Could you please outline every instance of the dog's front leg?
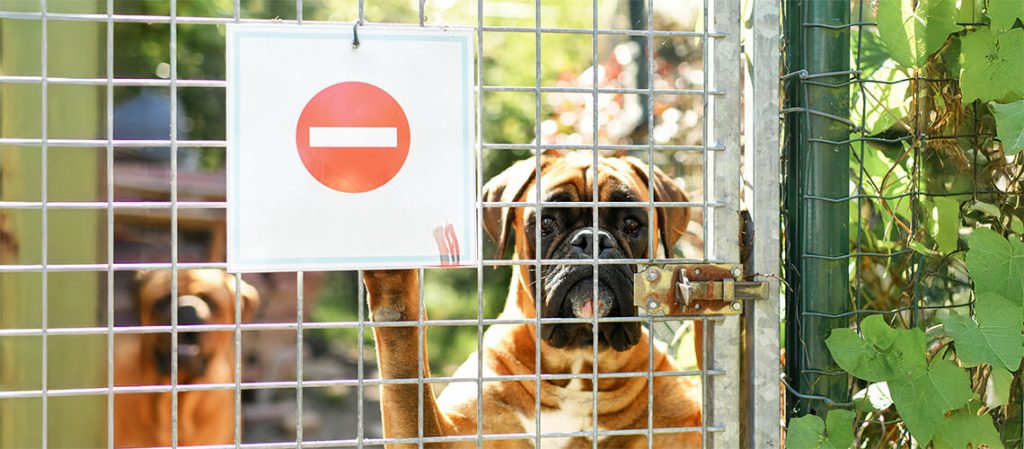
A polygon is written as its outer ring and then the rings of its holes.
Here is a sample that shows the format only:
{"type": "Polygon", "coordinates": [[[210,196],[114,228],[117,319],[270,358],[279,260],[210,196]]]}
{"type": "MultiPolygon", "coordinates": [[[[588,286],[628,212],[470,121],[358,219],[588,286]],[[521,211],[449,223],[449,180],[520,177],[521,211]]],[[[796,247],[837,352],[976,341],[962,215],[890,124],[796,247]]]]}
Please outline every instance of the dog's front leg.
{"type": "MultiPolygon", "coordinates": [[[[378,364],[383,379],[417,379],[419,375],[419,350],[423,353],[422,378],[429,378],[425,333],[425,329],[416,326],[420,310],[418,302],[419,277],[417,270],[366,271],[364,278],[368,293],[371,320],[377,323],[405,322],[410,325],[398,327],[384,326],[374,327],[378,364]],[[422,338],[423,347],[418,346],[422,338]]],[[[381,402],[384,436],[388,438],[414,438],[418,436],[420,394],[416,382],[381,385],[381,402]]],[[[450,435],[452,426],[450,421],[440,413],[430,383],[424,383],[422,392],[423,416],[423,437],[450,435]]],[[[388,447],[412,447],[415,445],[388,445],[388,447]]],[[[449,447],[446,445],[426,445],[430,447],[449,447]]]]}

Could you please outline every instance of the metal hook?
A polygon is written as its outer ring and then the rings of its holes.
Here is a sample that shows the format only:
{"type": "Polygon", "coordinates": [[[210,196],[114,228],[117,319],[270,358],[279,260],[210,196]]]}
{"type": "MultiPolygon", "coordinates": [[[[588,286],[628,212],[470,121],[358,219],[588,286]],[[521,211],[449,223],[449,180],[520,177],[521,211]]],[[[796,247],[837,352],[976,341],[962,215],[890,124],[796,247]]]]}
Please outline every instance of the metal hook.
{"type": "Polygon", "coordinates": [[[360,47],[360,43],[357,30],[359,25],[361,24],[361,21],[355,21],[353,25],[353,38],[352,47],[353,49],[357,49],[360,47]]]}

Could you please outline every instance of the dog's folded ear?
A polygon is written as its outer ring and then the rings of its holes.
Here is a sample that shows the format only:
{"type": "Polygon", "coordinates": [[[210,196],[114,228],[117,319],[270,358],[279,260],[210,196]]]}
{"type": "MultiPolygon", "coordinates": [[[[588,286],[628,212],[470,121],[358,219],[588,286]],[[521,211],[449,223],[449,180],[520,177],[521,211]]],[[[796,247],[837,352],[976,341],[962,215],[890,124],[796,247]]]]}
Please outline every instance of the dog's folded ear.
{"type": "MultiPolygon", "coordinates": [[[[517,162],[498,175],[491,179],[483,186],[482,199],[487,202],[515,202],[521,199],[536,176],[536,158],[529,158],[517,162]]],[[[483,211],[483,228],[497,245],[496,258],[501,259],[504,255],[507,242],[512,233],[514,211],[512,207],[505,206],[501,207],[485,207],[483,211]]]]}
{"type": "MultiPolygon", "coordinates": [[[[654,167],[654,176],[649,176],[649,164],[635,157],[623,157],[622,159],[630,165],[640,179],[644,186],[653,185],[653,201],[658,202],[685,202],[689,200],[681,188],[676,182],[657,167],[654,167]]],[[[665,252],[665,257],[673,257],[672,249],[685,232],[689,222],[690,211],[688,207],[663,206],[656,208],[659,236],[665,252]]]]}
{"type": "Polygon", "coordinates": [[[236,280],[241,282],[239,290],[242,302],[242,322],[251,322],[255,314],[260,309],[260,296],[255,287],[231,274],[224,272],[225,283],[232,296],[236,291],[236,280]]]}

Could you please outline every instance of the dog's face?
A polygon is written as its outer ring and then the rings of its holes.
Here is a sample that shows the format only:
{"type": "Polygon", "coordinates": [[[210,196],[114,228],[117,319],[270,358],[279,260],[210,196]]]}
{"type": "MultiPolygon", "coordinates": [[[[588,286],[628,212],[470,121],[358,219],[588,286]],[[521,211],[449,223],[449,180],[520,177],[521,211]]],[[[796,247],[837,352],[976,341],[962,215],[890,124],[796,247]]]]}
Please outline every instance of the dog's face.
{"type": "MultiPolygon", "coordinates": [[[[597,192],[599,201],[626,205],[599,206],[595,224],[592,203],[594,194],[593,156],[588,152],[562,154],[547,154],[542,157],[541,191],[538,198],[535,177],[536,165],[535,158],[520,162],[489,182],[484,189],[485,200],[530,203],[539,199],[544,202],[567,203],[543,208],[540,214],[534,207],[510,208],[485,212],[485,227],[498,244],[499,252],[503,252],[504,241],[514,232],[516,257],[520,259],[564,259],[593,260],[596,254],[599,259],[641,259],[653,257],[661,244],[667,253],[685,230],[689,215],[685,208],[656,208],[652,213],[644,203],[649,201],[668,202],[687,201],[677,184],[657,169],[653,178],[649,178],[647,164],[635,158],[599,158],[597,192]],[[648,191],[649,183],[654,183],[654,193],[648,191]]],[[[538,276],[535,265],[521,266],[530,286],[539,280],[541,287],[540,316],[547,318],[629,317],[637,315],[632,296],[635,265],[624,263],[603,263],[598,267],[596,295],[592,263],[543,265],[538,276]]],[[[557,348],[592,347],[593,329],[590,323],[543,323],[540,334],[547,344],[557,348]]],[[[598,347],[623,351],[635,345],[641,338],[640,322],[605,322],[598,325],[598,347]]],[[[524,313],[535,316],[535,306],[524,305],[524,313]]]]}
{"type": "MultiPolygon", "coordinates": [[[[212,359],[218,355],[231,353],[232,345],[232,333],[228,331],[190,331],[189,326],[217,324],[233,324],[235,320],[235,298],[236,284],[235,277],[221,270],[179,270],[177,280],[178,358],[179,376],[184,383],[203,375],[212,359]]],[[[136,280],[135,297],[141,325],[146,326],[167,325],[171,323],[173,299],[171,295],[171,272],[166,270],[138,272],[136,280]]],[[[171,333],[166,333],[143,334],[143,346],[144,356],[152,356],[160,370],[165,374],[170,374],[171,352],[171,333]]],[[[259,295],[251,285],[242,281],[240,289],[243,322],[248,321],[258,307],[259,295]]]]}

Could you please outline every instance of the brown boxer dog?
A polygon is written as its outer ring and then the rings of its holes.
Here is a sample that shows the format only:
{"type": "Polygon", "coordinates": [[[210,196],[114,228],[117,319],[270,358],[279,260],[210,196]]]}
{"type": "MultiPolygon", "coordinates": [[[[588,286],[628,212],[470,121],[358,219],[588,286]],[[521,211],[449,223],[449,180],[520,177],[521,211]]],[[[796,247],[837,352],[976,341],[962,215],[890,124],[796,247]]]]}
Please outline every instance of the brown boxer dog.
{"type": "MultiPolygon", "coordinates": [[[[489,326],[483,338],[483,376],[523,376],[515,380],[485,383],[479,399],[476,383],[452,382],[436,400],[430,383],[423,384],[423,436],[477,435],[478,400],[482,400],[482,434],[536,434],[538,418],[541,432],[593,432],[593,386],[590,378],[544,379],[537,390],[536,350],[540,349],[541,374],[591,374],[593,369],[593,331],[591,323],[542,324],[539,334],[534,323],[489,326]],[[539,394],[540,418],[535,414],[539,394]]],[[[494,208],[484,211],[484,226],[502,254],[507,240],[515,236],[515,259],[592,259],[595,247],[600,258],[648,258],[648,238],[651,230],[666,254],[684,232],[689,218],[686,208],[657,208],[651,222],[644,201],[686,201],[685,195],[673,181],[659,170],[649,173],[647,164],[633,157],[600,158],[598,166],[599,201],[636,202],[638,207],[601,207],[597,235],[592,232],[592,207],[545,208],[540,218],[533,207],[494,208]],[[538,219],[540,223],[540,242],[535,241],[538,219]],[[534,253],[539,243],[541,254],[534,253]]],[[[601,322],[598,327],[598,373],[647,373],[653,366],[653,404],[649,404],[647,376],[600,378],[597,387],[597,427],[601,430],[636,430],[634,434],[599,437],[599,448],[647,448],[648,409],[650,405],[654,429],[701,426],[698,384],[691,377],[658,376],[659,372],[679,371],[659,344],[654,344],[639,322],[601,322]]],[[[540,316],[550,318],[636,316],[632,298],[634,265],[609,264],[598,267],[599,297],[593,298],[591,265],[545,265],[538,274],[533,263],[514,268],[509,294],[500,319],[534,319],[538,314],[534,283],[541,282],[540,316]]],[[[585,153],[549,153],[541,156],[541,200],[585,203],[593,200],[593,154],[585,153]]],[[[417,321],[419,312],[417,271],[368,271],[365,276],[372,320],[379,322],[417,321]]],[[[416,379],[418,371],[417,327],[374,327],[378,361],[383,379],[416,379]]],[[[389,438],[415,438],[418,434],[419,391],[415,383],[382,385],[381,398],[384,435],[389,438]]],[[[518,162],[486,184],[482,195],[485,201],[530,203],[536,200],[535,158],[518,162]]],[[[698,432],[667,432],[654,434],[653,447],[668,449],[697,448],[701,445],[698,432]]],[[[593,443],[588,435],[542,439],[543,448],[591,448],[593,443]]],[[[511,437],[484,441],[486,448],[534,448],[535,437],[511,437]]],[[[478,377],[476,353],[461,366],[455,377],[478,377]]],[[[425,444],[432,448],[476,448],[472,437],[468,441],[425,444]]],[[[425,362],[423,377],[430,376],[425,362]]]]}
{"type": "MultiPolygon", "coordinates": [[[[234,356],[233,331],[188,332],[189,325],[235,324],[236,278],[220,269],[178,271],[178,385],[234,383],[234,356]]],[[[178,391],[178,446],[232,444],[234,432],[234,401],[233,390],[178,391]]],[[[159,393],[117,394],[114,403],[114,446],[119,447],[171,446],[171,392],[159,393]]],[[[134,335],[119,339],[115,348],[115,384],[119,386],[166,385],[171,384],[171,334],[162,332],[134,335]]],[[[137,273],[135,299],[141,326],[165,326],[171,323],[171,271],[160,270],[137,273]]],[[[250,284],[242,282],[240,288],[243,321],[249,321],[258,308],[259,294],[250,284]]]]}

